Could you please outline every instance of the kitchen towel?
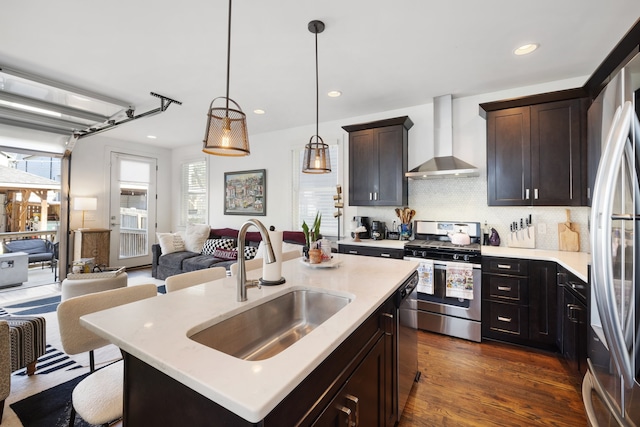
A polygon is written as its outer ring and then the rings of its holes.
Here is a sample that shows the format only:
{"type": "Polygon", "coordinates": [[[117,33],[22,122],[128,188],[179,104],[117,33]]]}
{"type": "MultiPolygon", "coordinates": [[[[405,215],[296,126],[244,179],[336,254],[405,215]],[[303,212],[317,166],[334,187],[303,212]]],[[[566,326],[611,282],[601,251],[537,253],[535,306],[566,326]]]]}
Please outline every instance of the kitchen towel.
{"type": "Polygon", "coordinates": [[[434,291],[433,280],[434,265],[433,260],[421,260],[418,269],[419,278],[419,282],[417,286],[417,291],[423,293],[433,295],[434,291]]]}
{"type": "Polygon", "coordinates": [[[471,300],[473,299],[473,268],[471,264],[459,263],[448,263],[446,269],[446,297],[461,298],[471,300]]]}
{"type": "Polygon", "coordinates": [[[266,257],[263,258],[263,269],[262,280],[269,282],[276,282],[281,280],[282,255],[283,239],[283,231],[268,231],[273,250],[276,257],[276,261],[270,264],[266,264],[266,257]]]}

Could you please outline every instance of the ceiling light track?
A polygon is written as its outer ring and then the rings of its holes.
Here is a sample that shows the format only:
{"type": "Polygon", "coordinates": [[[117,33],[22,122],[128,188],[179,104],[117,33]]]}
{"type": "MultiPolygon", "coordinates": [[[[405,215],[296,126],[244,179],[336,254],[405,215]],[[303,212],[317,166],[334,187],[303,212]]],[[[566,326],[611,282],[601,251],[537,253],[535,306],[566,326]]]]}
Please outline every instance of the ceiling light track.
{"type": "Polygon", "coordinates": [[[182,105],[182,102],[178,101],[156,93],[150,92],[151,95],[160,99],[160,107],[135,116],[135,109],[129,108],[126,112],[127,118],[119,121],[113,120],[108,120],[104,126],[94,126],[84,130],[74,132],[74,135],[79,139],[107,131],[126,123],[142,118],[152,116],[166,111],[171,104],[182,105]]]}
{"type": "Polygon", "coordinates": [[[0,65],[0,72],[49,86],[97,100],[126,108],[130,107],[130,103],[108,96],[97,93],[53,80],[36,74],[26,72],[6,66],[0,65]]]}

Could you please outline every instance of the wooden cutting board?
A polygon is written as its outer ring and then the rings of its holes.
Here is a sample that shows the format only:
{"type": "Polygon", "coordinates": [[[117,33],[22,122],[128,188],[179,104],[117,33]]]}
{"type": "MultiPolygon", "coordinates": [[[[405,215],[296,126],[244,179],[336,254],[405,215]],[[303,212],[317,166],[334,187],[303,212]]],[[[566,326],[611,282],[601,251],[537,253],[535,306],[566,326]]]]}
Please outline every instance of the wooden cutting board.
{"type": "Polygon", "coordinates": [[[576,252],[580,250],[580,244],[579,225],[571,222],[570,217],[570,210],[566,208],[566,222],[560,223],[559,222],[558,226],[559,251],[571,251],[576,252]]]}

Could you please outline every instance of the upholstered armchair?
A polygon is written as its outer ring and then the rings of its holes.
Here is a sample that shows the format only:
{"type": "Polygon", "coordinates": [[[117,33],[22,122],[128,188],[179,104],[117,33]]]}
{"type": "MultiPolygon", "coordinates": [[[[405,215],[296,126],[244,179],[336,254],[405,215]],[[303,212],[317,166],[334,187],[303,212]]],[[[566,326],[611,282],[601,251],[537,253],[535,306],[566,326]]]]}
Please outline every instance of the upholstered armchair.
{"type": "Polygon", "coordinates": [[[8,323],[4,320],[0,320],[0,423],[1,425],[5,401],[10,392],[11,378],[11,351],[9,327],[8,323]]]}

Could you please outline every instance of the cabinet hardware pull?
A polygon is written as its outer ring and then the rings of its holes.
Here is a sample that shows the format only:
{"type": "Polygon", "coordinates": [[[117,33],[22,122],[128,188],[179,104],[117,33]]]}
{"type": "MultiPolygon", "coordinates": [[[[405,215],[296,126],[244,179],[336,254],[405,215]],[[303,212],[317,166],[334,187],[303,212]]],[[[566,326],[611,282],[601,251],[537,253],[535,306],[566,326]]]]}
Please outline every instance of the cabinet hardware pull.
{"type": "Polygon", "coordinates": [[[506,322],[510,323],[512,320],[511,318],[499,316],[496,318],[500,321],[506,322]]]}
{"type": "Polygon", "coordinates": [[[380,257],[383,257],[390,258],[390,254],[388,253],[382,253],[381,252],[380,257]]]}
{"type": "Polygon", "coordinates": [[[352,412],[355,412],[355,422],[353,425],[356,427],[359,425],[359,399],[353,395],[347,394],[345,397],[347,401],[347,405],[351,404],[350,403],[354,404],[354,408],[352,412]]]}
{"type": "Polygon", "coordinates": [[[529,198],[529,191],[528,187],[525,191],[525,200],[528,200],[529,198]]]}
{"type": "MultiPolygon", "coordinates": [[[[339,405],[335,407],[338,411],[346,415],[346,423],[344,423],[345,424],[350,427],[353,425],[351,411],[350,409],[344,406],[339,405]]],[[[343,423],[339,423],[342,424],[343,424],[343,423]]]]}
{"type": "Polygon", "coordinates": [[[499,264],[496,266],[500,269],[511,269],[512,267],[511,265],[499,264]]]}
{"type": "Polygon", "coordinates": [[[394,317],[392,314],[388,313],[382,313],[381,315],[385,321],[383,321],[383,328],[385,335],[392,336],[393,336],[394,332],[394,317]]]}
{"type": "Polygon", "coordinates": [[[503,286],[498,286],[498,288],[497,289],[501,291],[511,291],[511,287],[503,286]]]}
{"type": "Polygon", "coordinates": [[[358,252],[359,251],[353,250],[349,250],[348,253],[351,254],[356,254],[357,256],[358,252]]]}
{"type": "Polygon", "coordinates": [[[369,200],[373,200],[373,193],[370,192],[369,195],[369,200]]]}
{"type": "Polygon", "coordinates": [[[534,189],[534,199],[537,200],[538,198],[538,189],[536,189],[538,188],[534,189]]]}
{"type": "Polygon", "coordinates": [[[376,200],[377,202],[378,198],[378,192],[374,192],[374,200],[376,200]]]}

